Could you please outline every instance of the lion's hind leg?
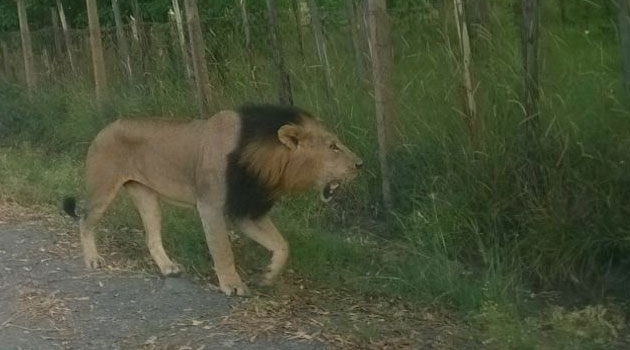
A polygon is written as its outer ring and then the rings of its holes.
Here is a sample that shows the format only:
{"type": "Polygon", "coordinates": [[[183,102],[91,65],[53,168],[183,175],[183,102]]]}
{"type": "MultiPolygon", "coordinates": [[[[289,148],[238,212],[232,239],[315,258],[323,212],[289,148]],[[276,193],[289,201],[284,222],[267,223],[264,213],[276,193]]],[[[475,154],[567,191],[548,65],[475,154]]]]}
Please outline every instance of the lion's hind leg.
{"type": "Polygon", "coordinates": [[[272,257],[269,265],[261,283],[263,285],[270,285],[282,270],[288,258],[289,248],[287,243],[275,226],[269,217],[266,216],[255,221],[247,219],[239,220],[238,224],[242,231],[249,237],[267,249],[272,252],[272,257]]]}
{"type": "Polygon", "coordinates": [[[130,181],[123,185],[128,192],[142,219],[145,231],[148,248],[153,259],[158,266],[162,275],[167,276],[173,276],[177,275],[181,272],[181,268],[169,258],[164,249],[161,234],[161,213],[159,203],[159,197],[158,193],[148,187],[137,182],[130,181]]]}
{"type": "Polygon", "coordinates": [[[92,186],[93,190],[88,191],[85,216],[79,222],[80,238],[85,263],[88,268],[94,269],[103,265],[104,259],[98,253],[96,246],[94,234],[94,230],[98,222],[102,217],[109,205],[115,197],[120,186],[119,184],[112,184],[109,186],[92,186]]]}

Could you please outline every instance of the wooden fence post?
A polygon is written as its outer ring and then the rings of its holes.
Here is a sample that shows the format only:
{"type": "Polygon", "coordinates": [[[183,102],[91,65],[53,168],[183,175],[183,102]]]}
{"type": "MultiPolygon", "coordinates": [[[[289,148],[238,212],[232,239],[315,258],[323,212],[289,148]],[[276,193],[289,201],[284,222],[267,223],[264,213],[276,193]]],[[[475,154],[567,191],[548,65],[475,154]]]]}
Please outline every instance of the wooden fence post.
{"type": "Polygon", "coordinates": [[[174,17],[181,57],[183,64],[184,64],[186,76],[189,81],[192,81],[193,76],[191,68],[190,58],[186,43],[185,32],[183,26],[182,13],[180,9],[179,0],[172,0],[172,8],[174,17]]]}
{"type": "Polygon", "coordinates": [[[0,41],[0,52],[2,55],[3,66],[5,78],[8,80],[12,77],[11,70],[10,59],[5,41],[1,40],[0,41]]]}
{"type": "Polygon", "coordinates": [[[248,15],[247,8],[246,0],[239,0],[239,3],[241,11],[242,24],[243,28],[243,32],[245,36],[245,45],[247,50],[251,50],[251,33],[248,15]]]}
{"type": "Polygon", "coordinates": [[[58,14],[55,8],[51,6],[50,10],[51,14],[51,21],[53,33],[55,49],[55,54],[58,58],[59,57],[61,56],[63,51],[62,48],[62,42],[59,24],[59,19],[58,14]]]}
{"type": "Polygon", "coordinates": [[[363,81],[365,78],[365,70],[361,45],[360,40],[357,17],[357,10],[355,0],[346,0],[346,10],[351,37],[355,62],[355,72],[359,81],[363,81]]]}
{"type": "Polygon", "coordinates": [[[64,37],[64,40],[69,62],[71,67],[71,71],[75,72],[75,67],[74,60],[72,52],[72,42],[69,30],[69,27],[66,20],[65,13],[61,0],[56,0],[57,7],[64,37]]]}
{"type": "Polygon", "coordinates": [[[118,0],[111,0],[115,23],[118,48],[121,60],[130,80],[132,79],[132,72],[131,61],[129,53],[129,50],[123,26],[118,0]]]}
{"type": "Polygon", "coordinates": [[[390,153],[395,136],[394,89],[392,81],[393,69],[393,62],[389,22],[385,0],[368,0],[368,13],[370,30],[372,65],[375,99],[376,121],[380,164],[382,177],[382,197],[384,205],[387,210],[393,210],[393,201],[391,187],[391,171],[389,161],[390,153]]]}
{"type": "Polygon", "coordinates": [[[302,18],[301,9],[299,4],[299,0],[291,0],[291,10],[293,14],[296,27],[297,38],[299,51],[301,56],[302,60],[305,58],[303,44],[302,22],[302,18]]]}
{"type": "Polygon", "coordinates": [[[86,0],[86,4],[88,15],[90,38],[90,42],[92,57],[94,79],[95,83],[96,97],[99,102],[104,101],[107,95],[107,85],[101,36],[100,24],[98,16],[98,12],[96,0],[86,0]]]}
{"type": "Polygon", "coordinates": [[[329,108],[336,115],[336,111],[334,97],[332,75],[328,57],[326,44],[319,14],[319,10],[315,1],[316,0],[308,0],[307,3],[311,16],[311,24],[317,48],[318,55],[321,66],[322,65],[324,72],[324,80],[329,108]]]}
{"type": "Polygon", "coordinates": [[[524,71],[525,101],[525,106],[526,114],[524,123],[530,132],[534,132],[538,127],[538,121],[540,112],[538,103],[539,99],[538,60],[539,22],[539,11],[538,0],[521,0],[522,19],[521,32],[523,65],[524,71]]]}
{"type": "Polygon", "coordinates": [[[184,0],[187,22],[191,47],[193,66],[197,90],[200,118],[209,117],[211,108],[211,98],[212,94],[209,79],[205,53],[205,44],[203,39],[196,0],[184,0]]]}
{"type": "Polygon", "coordinates": [[[629,93],[630,91],[630,1],[626,0],[618,0],[618,22],[621,52],[624,77],[624,84],[629,93]]]}
{"type": "Polygon", "coordinates": [[[132,11],[133,15],[132,28],[134,35],[136,46],[136,50],[141,58],[140,61],[141,66],[140,71],[140,78],[144,77],[144,74],[147,70],[147,54],[146,50],[147,36],[145,29],[141,10],[139,5],[138,0],[132,0],[132,11]]]}
{"type": "Polygon", "coordinates": [[[470,39],[463,0],[454,0],[454,13],[459,41],[462,69],[462,79],[466,103],[465,104],[466,119],[471,139],[475,140],[477,136],[479,126],[479,122],[477,116],[477,112],[476,101],[474,96],[475,88],[473,85],[473,81],[471,69],[471,54],[470,39]]]}
{"type": "Polygon", "coordinates": [[[36,85],[36,79],[34,67],[34,61],[32,48],[30,31],[28,21],[26,5],[24,0],[17,0],[17,6],[21,38],[23,57],[24,61],[26,85],[29,93],[32,93],[36,85]]]}
{"type": "Polygon", "coordinates": [[[251,30],[249,21],[249,17],[247,9],[247,0],[239,0],[241,11],[241,15],[243,28],[243,32],[245,36],[245,47],[248,64],[249,67],[253,85],[255,90],[259,92],[258,85],[257,72],[257,68],[254,61],[254,57],[253,50],[251,44],[251,30]]]}
{"type": "Polygon", "coordinates": [[[277,22],[277,18],[275,0],[266,0],[270,30],[272,47],[278,80],[279,94],[279,100],[281,104],[293,105],[293,99],[291,87],[290,77],[286,68],[283,45],[279,33],[277,22]]]}

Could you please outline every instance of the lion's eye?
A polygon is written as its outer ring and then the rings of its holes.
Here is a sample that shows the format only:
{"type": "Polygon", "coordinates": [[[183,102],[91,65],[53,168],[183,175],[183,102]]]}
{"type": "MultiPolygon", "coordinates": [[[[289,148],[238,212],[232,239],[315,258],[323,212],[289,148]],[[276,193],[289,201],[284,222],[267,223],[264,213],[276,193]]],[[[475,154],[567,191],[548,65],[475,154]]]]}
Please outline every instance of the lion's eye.
{"type": "Polygon", "coordinates": [[[334,151],[338,151],[340,150],[338,146],[337,147],[336,143],[331,143],[333,144],[330,144],[329,148],[334,151]]]}

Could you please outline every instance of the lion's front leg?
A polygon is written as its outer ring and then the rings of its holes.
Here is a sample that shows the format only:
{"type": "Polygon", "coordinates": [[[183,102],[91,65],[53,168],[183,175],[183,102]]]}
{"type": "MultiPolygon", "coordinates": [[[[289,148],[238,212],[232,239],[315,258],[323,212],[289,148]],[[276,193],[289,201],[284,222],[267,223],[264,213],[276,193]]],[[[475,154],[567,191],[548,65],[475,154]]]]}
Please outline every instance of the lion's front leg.
{"type": "Polygon", "coordinates": [[[204,229],[207,243],[214,262],[214,266],[219,282],[221,290],[227,295],[237,295],[241,296],[249,294],[248,288],[242,281],[235,268],[234,259],[228,235],[222,208],[217,208],[216,206],[200,203],[197,207],[204,229]]]}
{"type": "Polygon", "coordinates": [[[263,285],[270,285],[282,270],[288,258],[289,248],[287,243],[268,216],[265,216],[257,220],[243,219],[238,221],[239,226],[246,235],[272,252],[272,256],[271,261],[261,283],[263,285]]]}

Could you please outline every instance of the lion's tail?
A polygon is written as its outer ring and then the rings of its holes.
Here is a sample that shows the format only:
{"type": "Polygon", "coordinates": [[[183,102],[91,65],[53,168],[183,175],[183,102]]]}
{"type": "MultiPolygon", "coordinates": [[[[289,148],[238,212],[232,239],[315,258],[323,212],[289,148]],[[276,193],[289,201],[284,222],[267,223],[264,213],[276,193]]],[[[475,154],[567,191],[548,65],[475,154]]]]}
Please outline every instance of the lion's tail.
{"type": "Polygon", "coordinates": [[[63,199],[62,206],[64,211],[70,216],[75,219],[79,219],[79,216],[76,211],[76,199],[73,197],[66,197],[63,199]]]}

